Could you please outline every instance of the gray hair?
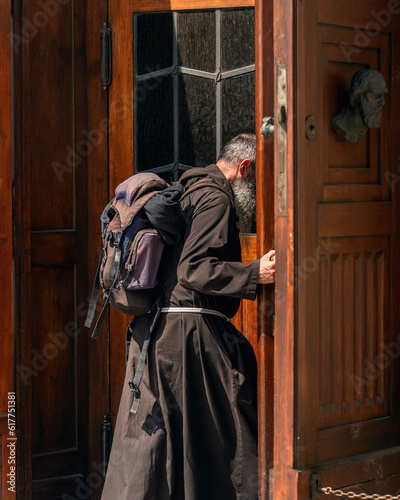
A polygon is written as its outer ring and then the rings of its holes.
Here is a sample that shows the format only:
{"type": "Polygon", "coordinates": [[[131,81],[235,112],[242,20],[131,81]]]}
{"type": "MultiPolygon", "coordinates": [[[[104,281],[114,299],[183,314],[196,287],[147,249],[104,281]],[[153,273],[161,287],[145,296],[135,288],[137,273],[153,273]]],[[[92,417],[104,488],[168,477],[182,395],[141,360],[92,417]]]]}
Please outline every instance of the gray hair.
{"type": "Polygon", "coordinates": [[[218,161],[223,160],[228,166],[248,158],[251,162],[251,166],[255,169],[256,151],[256,137],[254,134],[246,133],[242,133],[230,140],[225,146],[222,150],[217,160],[218,161]]]}

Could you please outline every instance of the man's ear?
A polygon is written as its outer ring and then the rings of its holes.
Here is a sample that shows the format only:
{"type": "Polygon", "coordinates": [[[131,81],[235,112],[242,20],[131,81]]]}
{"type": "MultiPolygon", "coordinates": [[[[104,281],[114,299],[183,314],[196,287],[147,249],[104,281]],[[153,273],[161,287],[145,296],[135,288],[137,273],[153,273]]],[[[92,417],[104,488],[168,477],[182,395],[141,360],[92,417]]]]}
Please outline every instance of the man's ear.
{"type": "Polygon", "coordinates": [[[239,171],[242,178],[247,172],[250,167],[251,163],[251,160],[249,159],[245,159],[241,161],[239,165],[239,171]]]}

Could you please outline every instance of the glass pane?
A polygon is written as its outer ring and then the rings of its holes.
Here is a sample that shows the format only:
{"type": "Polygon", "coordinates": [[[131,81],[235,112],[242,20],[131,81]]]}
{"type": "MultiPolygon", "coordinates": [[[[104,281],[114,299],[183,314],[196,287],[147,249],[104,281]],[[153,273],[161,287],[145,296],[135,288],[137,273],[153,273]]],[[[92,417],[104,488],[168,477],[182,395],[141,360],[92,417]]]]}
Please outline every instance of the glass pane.
{"type": "Polygon", "coordinates": [[[178,19],[178,41],[180,65],[184,67],[196,69],[214,73],[216,69],[215,57],[216,37],[215,12],[190,12],[186,13],[180,13],[178,19]]]}
{"type": "Polygon", "coordinates": [[[187,75],[180,75],[179,85],[180,105],[180,112],[179,133],[180,147],[179,162],[186,165],[195,166],[205,166],[215,162],[216,150],[216,100],[215,81],[187,75]]]}
{"type": "Polygon", "coordinates": [[[167,164],[173,163],[173,132],[174,128],[173,117],[173,88],[171,76],[165,76],[161,78],[151,79],[137,83],[134,97],[135,101],[136,123],[136,140],[137,162],[135,166],[136,171],[141,171],[161,166],[167,164]]]}
{"type": "Polygon", "coordinates": [[[222,10],[221,15],[221,66],[223,71],[230,70],[250,65],[255,63],[255,30],[254,9],[245,9],[241,10],[222,10]]]}
{"type": "Polygon", "coordinates": [[[171,67],[173,63],[173,18],[172,13],[163,13],[159,14],[151,14],[137,15],[137,74],[139,75],[165,68],[171,67]]]}
{"type": "Polygon", "coordinates": [[[255,74],[253,72],[242,76],[228,79],[222,81],[222,131],[221,144],[224,145],[232,138],[239,133],[244,132],[255,133],[255,74]]]}

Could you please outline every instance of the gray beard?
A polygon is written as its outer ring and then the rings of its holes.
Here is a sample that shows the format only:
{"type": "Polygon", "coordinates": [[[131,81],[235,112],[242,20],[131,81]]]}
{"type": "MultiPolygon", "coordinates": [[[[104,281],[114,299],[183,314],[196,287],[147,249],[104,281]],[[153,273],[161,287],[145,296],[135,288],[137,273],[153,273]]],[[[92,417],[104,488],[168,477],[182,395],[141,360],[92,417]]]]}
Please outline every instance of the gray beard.
{"type": "Polygon", "coordinates": [[[233,184],[233,189],[236,212],[239,220],[238,225],[239,231],[241,234],[250,233],[255,231],[256,211],[256,186],[255,181],[246,181],[242,179],[236,179],[233,184]]]}

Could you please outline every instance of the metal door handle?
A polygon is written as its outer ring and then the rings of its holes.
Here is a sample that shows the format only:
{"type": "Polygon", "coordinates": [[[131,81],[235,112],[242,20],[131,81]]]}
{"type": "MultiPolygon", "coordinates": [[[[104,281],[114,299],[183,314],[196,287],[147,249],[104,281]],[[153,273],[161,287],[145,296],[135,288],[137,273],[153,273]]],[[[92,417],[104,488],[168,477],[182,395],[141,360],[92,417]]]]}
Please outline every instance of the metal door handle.
{"type": "Polygon", "coordinates": [[[264,117],[263,120],[263,124],[260,129],[261,134],[268,137],[273,137],[274,133],[274,118],[272,117],[264,117]]]}

